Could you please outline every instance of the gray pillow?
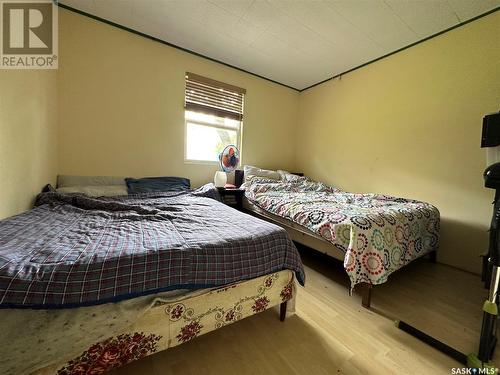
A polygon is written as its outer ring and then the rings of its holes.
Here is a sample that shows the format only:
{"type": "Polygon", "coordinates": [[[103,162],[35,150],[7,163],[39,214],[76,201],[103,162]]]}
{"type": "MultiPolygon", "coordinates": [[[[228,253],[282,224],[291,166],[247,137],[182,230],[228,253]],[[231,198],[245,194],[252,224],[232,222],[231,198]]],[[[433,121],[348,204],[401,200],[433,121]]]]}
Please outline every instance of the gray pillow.
{"type": "Polygon", "coordinates": [[[81,176],[63,175],[59,175],[57,181],[57,187],[59,188],[63,187],[78,186],[80,187],[85,186],[109,186],[116,185],[125,187],[125,177],[103,176],[81,176]]]}
{"type": "Polygon", "coordinates": [[[63,187],[56,189],[57,192],[62,193],[79,193],[87,195],[93,197],[110,196],[114,196],[127,195],[127,189],[125,185],[121,186],[117,185],[113,185],[107,186],[101,185],[103,186],[77,186],[63,187]]]}

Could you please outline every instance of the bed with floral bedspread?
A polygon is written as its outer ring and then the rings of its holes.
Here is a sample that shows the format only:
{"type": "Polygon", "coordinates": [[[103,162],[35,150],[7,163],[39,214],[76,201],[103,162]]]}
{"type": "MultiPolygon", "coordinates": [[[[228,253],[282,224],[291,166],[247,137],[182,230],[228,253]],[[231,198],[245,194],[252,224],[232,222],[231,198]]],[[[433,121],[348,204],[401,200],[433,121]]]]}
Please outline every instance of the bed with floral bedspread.
{"type": "Polygon", "coordinates": [[[286,219],[306,228],[345,252],[344,267],[350,278],[352,287],[364,282],[374,285],[386,282],[390,274],[406,265],[415,259],[437,249],[439,242],[440,214],[437,208],[428,203],[414,200],[378,194],[365,194],[351,193],[305,178],[297,178],[293,181],[278,181],[261,178],[253,178],[248,185],[246,195],[250,202],[265,211],[286,219]]]}

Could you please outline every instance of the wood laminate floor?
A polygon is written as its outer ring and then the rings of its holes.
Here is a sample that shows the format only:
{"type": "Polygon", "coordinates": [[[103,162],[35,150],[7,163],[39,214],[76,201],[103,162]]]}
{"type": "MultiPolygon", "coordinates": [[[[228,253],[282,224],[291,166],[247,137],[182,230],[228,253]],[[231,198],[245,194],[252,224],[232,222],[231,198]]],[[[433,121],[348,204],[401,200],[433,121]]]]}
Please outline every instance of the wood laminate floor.
{"type": "MultiPolygon", "coordinates": [[[[462,367],[459,363],[396,328],[393,321],[399,318],[465,353],[476,352],[481,321],[481,306],[487,294],[478,276],[439,264],[433,264],[424,259],[417,261],[392,276],[389,282],[374,289],[371,311],[360,306],[361,297],[357,295],[350,297],[347,292],[348,280],[340,262],[306,249],[300,249],[306,269],[306,288],[299,288],[295,315],[288,317],[284,323],[279,321],[277,309],[272,309],[200,337],[190,342],[156,354],[126,366],[114,372],[115,375],[137,374],[208,374],[302,374],[306,375],[327,374],[451,374],[451,367],[462,367]]],[[[500,356],[495,356],[497,364],[500,356]]]]}

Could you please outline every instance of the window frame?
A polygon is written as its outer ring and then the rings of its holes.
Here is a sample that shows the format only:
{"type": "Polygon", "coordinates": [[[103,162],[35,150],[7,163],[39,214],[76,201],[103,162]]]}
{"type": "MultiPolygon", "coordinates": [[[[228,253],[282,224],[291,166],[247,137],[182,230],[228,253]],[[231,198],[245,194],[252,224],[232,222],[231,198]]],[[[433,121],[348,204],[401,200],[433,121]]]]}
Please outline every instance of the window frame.
{"type": "MultiPolygon", "coordinates": [[[[243,119],[240,120],[230,119],[239,122],[239,124],[237,128],[228,125],[211,123],[207,121],[199,120],[188,119],[186,115],[187,112],[202,113],[204,112],[197,112],[192,110],[184,109],[184,163],[189,164],[219,165],[220,161],[216,160],[191,159],[187,157],[188,139],[188,123],[204,126],[217,129],[236,131],[236,136],[237,142],[236,146],[240,152],[240,162],[241,164],[242,153],[241,149],[242,141],[242,137],[243,119]]],[[[216,116],[212,114],[212,116],[223,118],[225,117],[216,116]]]]}
{"type": "Polygon", "coordinates": [[[184,163],[192,164],[218,165],[221,161],[217,160],[193,159],[188,157],[188,128],[189,124],[204,127],[211,129],[232,131],[236,132],[236,143],[234,144],[240,151],[240,163],[241,161],[243,123],[243,115],[246,89],[192,73],[186,71],[185,77],[184,110],[184,163]],[[201,114],[212,116],[215,120],[199,118],[190,118],[187,113],[201,114]],[[237,122],[237,126],[229,125],[226,123],[225,119],[237,122]],[[239,100],[235,101],[234,96],[239,100]]]}

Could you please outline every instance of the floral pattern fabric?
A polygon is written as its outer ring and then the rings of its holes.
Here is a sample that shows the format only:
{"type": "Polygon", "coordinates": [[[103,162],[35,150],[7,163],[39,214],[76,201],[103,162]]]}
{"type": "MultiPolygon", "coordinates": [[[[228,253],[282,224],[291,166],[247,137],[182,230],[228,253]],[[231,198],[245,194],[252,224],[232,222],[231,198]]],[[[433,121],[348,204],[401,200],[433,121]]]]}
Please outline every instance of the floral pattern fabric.
{"type": "MultiPolygon", "coordinates": [[[[35,372],[35,374],[55,374],[59,375],[80,374],[102,374],[112,369],[162,350],[185,343],[201,335],[233,323],[286,301],[293,300],[295,293],[295,280],[293,271],[285,270],[246,281],[211,290],[198,295],[182,297],[173,300],[158,298],[150,303],[148,310],[123,333],[113,336],[82,349],[79,355],[58,365],[53,364],[35,372]]],[[[57,351],[64,357],[64,348],[60,347],[57,351]]]]}
{"type": "MultiPolygon", "coordinates": [[[[165,307],[165,312],[175,328],[173,332],[176,332],[175,340],[177,344],[186,342],[209,330],[211,325],[216,329],[239,320],[247,316],[255,314],[264,311],[270,307],[289,300],[293,298],[294,292],[293,278],[286,283],[283,283],[284,280],[280,277],[280,273],[275,273],[262,278],[260,283],[253,294],[244,296],[236,300],[231,304],[217,304],[206,309],[197,314],[195,310],[181,302],[175,304],[171,304],[165,307]]],[[[215,291],[216,294],[225,293],[229,292],[239,285],[235,284],[215,291]]]]}
{"type": "Polygon", "coordinates": [[[161,338],[161,336],[153,334],[146,335],[141,332],[136,332],[132,334],[123,334],[116,337],[112,337],[102,342],[93,345],[80,356],[69,363],[57,372],[58,375],[97,374],[101,374],[108,371],[113,368],[118,367],[156,352],[157,343],[161,338]]]}
{"type": "Polygon", "coordinates": [[[417,258],[429,252],[437,249],[439,242],[440,214],[436,207],[424,202],[378,194],[363,194],[349,193],[303,177],[292,182],[285,182],[255,178],[247,188],[247,198],[262,209],[296,223],[312,231],[345,252],[344,266],[350,278],[352,287],[361,282],[376,284],[384,283],[390,274],[417,258]]]}

